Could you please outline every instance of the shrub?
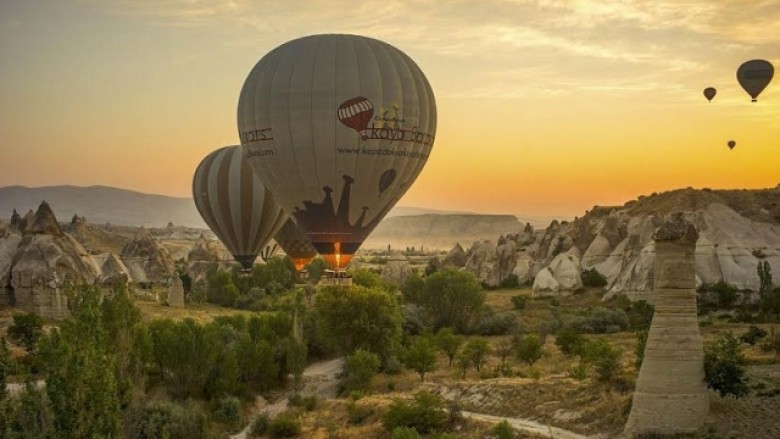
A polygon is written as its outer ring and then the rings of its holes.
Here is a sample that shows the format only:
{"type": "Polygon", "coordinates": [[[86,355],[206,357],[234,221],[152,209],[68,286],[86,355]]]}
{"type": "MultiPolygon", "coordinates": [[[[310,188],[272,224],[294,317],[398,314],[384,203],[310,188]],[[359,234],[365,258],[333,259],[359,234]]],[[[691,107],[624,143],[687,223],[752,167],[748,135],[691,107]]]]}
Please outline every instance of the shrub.
{"type": "Polygon", "coordinates": [[[570,369],[569,374],[570,377],[579,380],[583,380],[587,378],[588,367],[581,362],[570,369]]]}
{"type": "Polygon", "coordinates": [[[499,439],[512,439],[517,437],[517,433],[510,425],[507,420],[504,420],[494,426],[490,431],[492,438],[499,439]]]}
{"type": "Polygon", "coordinates": [[[217,404],[214,414],[216,419],[229,425],[233,429],[237,428],[240,424],[241,406],[239,399],[233,396],[227,396],[220,399],[217,404]]]}
{"type": "Polygon", "coordinates": [[[741,341],[752,346],[756,344],[760,340],[767,336],[767,331],[755,325],[750,325],[748,332],[739,337],[741,341]]]}
{"type": "Polygon", "coordinates": [[[392,439],[420,439],[420,435],[414,428],[400,427],[396,427],[392,432],[392,439]]]}
{"type": "Polygon", "coordinates": [[[630,325],[626,312],[620,309],[609,309],[601,307],[597,307],[589,311],[588,316],[577,317],[571,322],[571,326],[575,329],[583,333],[605,334],[610,333],[614,333],[629,329],[630,325]]]}
{"type": "Polygon", "coordinates": [[[574,328],[569,327],[561,330],[556,334],[555,344],[560,349],[563,354],[568,355],[577,354],[585,338],[574,328]]]}
{"type": "Polygon", "coordinates": [[[769,337],[768,337],[766,342],[761,344],[761,349],[766,352],[773,351],[780,352],[780,332],[776,332],[775,328],[773,325],[770,329],[769,337]]]}
{"type": "Polygon", "coordinates": [[[643,361],[646,346],[649,333],[648,331],[642,331],[637,333],[637,343],[635,349],[635,357],[636,357],[634,365],[637,371],[639,370],[643,361]]]}
{"type": "Polygon", "coordinates": [[[587,340],[582,346],[580,354],[582,361],[593,366],[600,382],[610,382],[619,374],[621,366],[620,359],[622,355],[622,350],[611,345],[608,341],[601,339],[587,340]]]}
{"type": "Polygon", "coordinates": [[[424,381],[424,375],[428,372],[433,372],[436,368],[436,350],[432,343],[427,337],[421,336],[412,342],[411,346],[406,351],[404,357],[404,363],[406,367],[415,371],[420,375],[421,381],[424,381]]]}
{"type": "Polygon", "coordinates": [[[511,297],[511,301],[513,306],[515,310],[523,310],[526,306],[528,300],[527,296],[518,295],[511,297]]]}
{"type": "Polygon", "coordinates": [[[317,407],[318,403],[318,399],[316,395],[310,395],[303,398],[303,407],[304,407],[306,411],[312,411],[317,407]]]}
{"type": "Polygon", "coordinates": [[[711,286],[710,289],[716,296],[717,303],[720,308],[727,308],[733,305],[737,298],[738,297],[737,290],[735,287],[722,281],[720,281],[711,286]]]}
{"type": "Polygon", "coordinates": [[[745,367],[746,360],[740,349],[739,341],[730,332],[715,341],[704,346],[704,361],[705,377],[708,387],[718,392],[722,396],[733,395],[737,398],[748,395],[749,391],[745,367]]]}
{"type": "Polygon", "coordinates": [[[482,365],[487,361],[487,357],[491,351],[489,344],[485,339],[479,338],[474,338],[467,342],[462,353],[463,359],[469,364],[473,364],[477,370],[479,372],[482,365]]]}
{"type": "Polygon", "coordinates": [[[511,333],[516,326],[515,314],[509,313],[498,314],[490,307],[485,307],[477,323],[471,328],[469,332],[474,334],[486,336],[505,335],[511,333]]]}
{"type": "Polygon", "coordinates": [[[380,359],[376,354],[362,349],[357,349],[355,352],[346,357],[345,361],[346,383],[346,387],[350,390],[364,389],[369,385],[371,380],[379,370],[380,364],[380,359]]]}
{"type": "Polygon", "coordinates": [[[426,390],[422,390],[416,394],[413,401],[409,402],[396,398],[382,418],[382,423],[387,430],[392,431],[399,427],[413,428],[420,433],[425,434],[435,430],[442,430],[445,426],[448,418],[443,401],[439,396],[432,394],[426,390]]]}
{"type": "Polygon", "coordinates": [[[540,359],[544,353],[543,343],[538,336],[531,334],[517,339],[517,344],[515,349],[517,358],[522,361],[526,362],[530,366],[540,359]]]}
{"type": "Polygon", "coordinates": [[[519,282],[517,275],[513,274],[510,274],[504,279],[500,282],[499,288],[504,289],[512,289],[520,287],[519,282]]]}
{"type": "Polygon", "coordinates": [[[8,328],[7,332],[9,340],[25,349],[29,355],[34,355],[37,343],[43,332],[43,320],[39,315],[32,313],[26,313],[22,314],[13,314],[13,322],[8,328]]]}
{"type": "Polygon", "coordinates": [[[463,342],[463,337],[454,334],[452,328],[441,328],[436,335],[436,344],[447,356],[449,360],[449,364],[451,367],[453,359],[458,352],[463,342]]]}
{"type": "Polygon", "coordinates": [[[300,434],[301,428],[299,422],[291,416],[286,414],[281,414],[274,418],[270,423],[267,430],[272,438],[287,438],[296,437],[300,434]]]}
{"type": "Polygon", "coordinates": [[[362,423],[367,419],[375,413],[372,408],[368,406],[360,405],[355,401],[350,401],[347,407],[348,419],[350,424],[354,425],[358,425],[362,423]]]}
{"type": "Polygon", "coordinates": [[[593,287],[598,288],[606,286],[608,282],[606,278],[594,268],[583,271],[581,275],[582,282],[585,287],[593,287]]]}
{"type": "Polygon", "coordinates": [[[420,307],[414,304],[407,303],[401,306],[403,321],[402,326],[405,333],[412,335],[419,335],[425,330],[426,324],[425,311],[420,307]]]}
{"type": "Polygon", "coordinates": [[[632,302],[627,311],[626,311],[629,319],[630,327],[636,330],[644,330],[650,327],[654,313],[654,306],[643,300],[638,300],[640,301],[632,302]]]}
{"type": "Polygon", "coordinates": [[[268,431],[270,423],[270,417],[265,413],[260,413],[255,419],[252,423],[249,433],[251,437],[256,437],[260,436],[264,434],[268,431]]]}

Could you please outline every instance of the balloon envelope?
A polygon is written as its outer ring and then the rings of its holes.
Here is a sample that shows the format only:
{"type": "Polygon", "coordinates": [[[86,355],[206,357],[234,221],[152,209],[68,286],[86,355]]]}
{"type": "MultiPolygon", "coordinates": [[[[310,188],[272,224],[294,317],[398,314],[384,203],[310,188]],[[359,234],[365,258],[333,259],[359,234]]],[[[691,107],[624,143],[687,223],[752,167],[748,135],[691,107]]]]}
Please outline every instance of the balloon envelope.
{"type": "Polygon", "coordinates": [[[425,164],[432,148],[436,127],[436,107],[432,89],[419,67],[403,52],[381,41],[355,35],[315,35],[287,42],[264,56],[251,71],[242,88],[238,108],[238,131],[249,163],[286,211],[309,238],[318,253],[334,268],[343,268],[377,224],[410,187],[425,164]]]}
{"type": "Polygon", "coordinates": [[[292,261],[298,271],[302,271],[308,263],[316,257],[317,253],[306,234],[289,218],[273,238],[292,261]]]}
{"type": "Polygon", "coordinates": [[[729,149],[733,149],[736,145],[736,142],[732,140],[727,143],[729,149]]]}
{"type": "Polygon", "coordinates": [[[716,96],[717,92],[716,88],[710,87],[706,87],[708,88],[705,88],[703,93],[705,97],[706,97],[708,101],[712,101],[712,99],[716,96]]]}
{"type": "Polygon", "coordinates": [[[264,248],[271,238],[283,225],[287,217],[272,195],[255,176],[244,158],[241,146],[229,146],[217,150],[206,156],[196,169],[193,181],[193,196],[197,209],[206,223],[245,270],[250,270],[259,253],[264,252],[265,257],[273,254],[273,247],[264,248]]]}
{"type": "Polygon", "coordinates": [[[771,63],[765,60],[752,60],[744,63],[738,68],[737,74],[737,78],[740,84],[747,93],[752,97],[752,101],[756,102],[758,96],[772,80],[774,73],[774,68],[771,63]]]}

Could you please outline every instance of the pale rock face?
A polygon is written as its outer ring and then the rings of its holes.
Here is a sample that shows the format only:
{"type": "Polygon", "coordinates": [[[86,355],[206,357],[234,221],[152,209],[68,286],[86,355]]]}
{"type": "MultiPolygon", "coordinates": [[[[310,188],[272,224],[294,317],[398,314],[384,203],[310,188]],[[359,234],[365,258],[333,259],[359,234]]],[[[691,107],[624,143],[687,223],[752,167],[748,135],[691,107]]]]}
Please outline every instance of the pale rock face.
{"type": "Polygon", "coordinates": [[[574,291],[583,287],[581,275],[580,263],[576,256],[564,253],[555,257],[548,267],[552,272],[555,279],[559,285],[561,291],[574,291]]]}
{"type": "Polygon", "coordinates": [[[524,284],[533,280],[535,274],[533,272],[533,259],[529,253],[524,251],[517,252],[517,261],[515,267],[512,272],[517,278],[519,284],[524,284]]]}
{"type": "Polygon", "coordinates": [[[181,280],[178,276],[174,276],[170,286],[168,288],[168,296],[167,301],[169,306],[181,308],[185,306],[184,301],[184,292],[183,285],[181,280]]]}
{"type": "Polygon", "coordinates": [[[174,269],[173,262],[167,250],[154,239],[144,227],[141,227],[133,238],[124,247],[122,251],[122,260],[129,271],[134,282],[141,283],[147,283],[166,284],[170,278],[174,276],[174,269]]]}
{"type": "Polygon", "coordinates": [[[213,241],[209,240],[202,234],[201,234],[193,247],[188,254],[188,261],[192,262],[196,261],[217,262],[223,260],[222,255],[217,246],[213,241]]]}
{"type": "Polygon", "coordinates": [[[6,230],[0,237],[0,305],[8,305],[12,304],[14,300],[10,286],[12,263],[18,246],[22,239],[22,237],[19,233],[15,233],[15,230],[6,230]]]}
{"type": "Polygon", "coordinates": [[[516,244],[511,239],[502,239],[500,245],[495,244],[489,240],[479,243],[475,243],[468,252],[469,256],[464,269],[474,273],[480,282],[486,285],[493,287],[499,286],[503,280],[507,278],[512,272],[515,267],[517,258],[516,253],[516,244]]]}
{"type": "Polygon", "coordinates": [[[101,266],[101,271],[99,279],[100,284],[104,286],[122,285],[127,286],[130,280],[130,274],[127,268],[115,254],[108,254],[101,266]]]}
{"type": "Polygon", "coordinates": [[[390,257],[388,261],[384,266],[380,275],[381,278],[392,282],[401,286],[412,273],[411,267],[406,257],[398,253],[390,257]]]}
{"type": "Polygon", "coordinates": [[[66,317],[68,314],[65,290],[68,284],[93,283],[98,276],[98,270],[93,264],[86,251],[80,244],[68,235],[55,236],[47,234],[28,234],[21,240],[14,259],[11,274],[11,285],[14,291],[15,305],[23,310],[36,313],[44,317],[58,319],[66,317]]]}
{"type": "Polygon", "coordinates": [[[467,257],[466,253],[461,245],[458,243],[449,251],[444,260],[444,266],[455,267],[460,268],[465,266],[467,261],[467,257]]]}
{"type": "Polygon", "coordinates": [[[534,295],[557,295],[560,290],[560,285],[555,278],[551,269],[548,267],[541,270],[535,277],[533,285],[534,295]]]}

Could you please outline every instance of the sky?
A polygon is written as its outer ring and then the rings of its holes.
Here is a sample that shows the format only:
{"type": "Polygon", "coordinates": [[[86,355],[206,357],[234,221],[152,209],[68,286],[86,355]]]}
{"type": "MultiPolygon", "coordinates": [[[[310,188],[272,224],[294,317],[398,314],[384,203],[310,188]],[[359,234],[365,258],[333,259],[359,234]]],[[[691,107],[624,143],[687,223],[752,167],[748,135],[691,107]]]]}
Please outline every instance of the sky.
{"type": "Polygon", "coordinates": [[[221,146],[239,143],[235,117],[239,91],[249,71],[266,52],[291,39],[316,33],[354,33],[384,40],[410,55],[427,75],[436,96],[438,115],[436,141],[426,167],[399,204],[439,209],[535,216],[573,217],[596,205],[619,205],[640,195],[678,188],[765,188],[780,184],[780,72],[754,105],[735,79],[736,68],[744,61],[761,57],[780,67],[780,1],[750,0],[594,0],[366,1],[44,0],[1,0],[0,5],[0,185],[108,185],[152,193],[190,197],[193,169],[207,153],[221,146]],[[710,85],[719,89],[715,100],[708,104],[701,91],[710,85]],[[733,152],[726,147],[729,139],[738,142],[733,152]]]}

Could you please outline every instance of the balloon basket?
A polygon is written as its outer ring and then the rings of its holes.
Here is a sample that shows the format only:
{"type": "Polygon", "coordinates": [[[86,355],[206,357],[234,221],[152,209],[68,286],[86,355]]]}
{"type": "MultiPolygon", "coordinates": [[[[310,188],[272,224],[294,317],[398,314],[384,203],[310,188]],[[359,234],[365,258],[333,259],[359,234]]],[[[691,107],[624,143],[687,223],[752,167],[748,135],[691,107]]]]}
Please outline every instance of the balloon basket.
{"type": "Polygon", "coordinates": [[[320,280],[320,285],[330,285],[347,286],[352,285],[352,277],[347,272],[343,271],[325,270],[324,274],[320,280]]]}
{"type": "Polygon", "coordinates": [[[240,269],[238,273],[238,276],[241,278],[247,278],[252,276],[253,270],[251,269],[240,269]]]}

